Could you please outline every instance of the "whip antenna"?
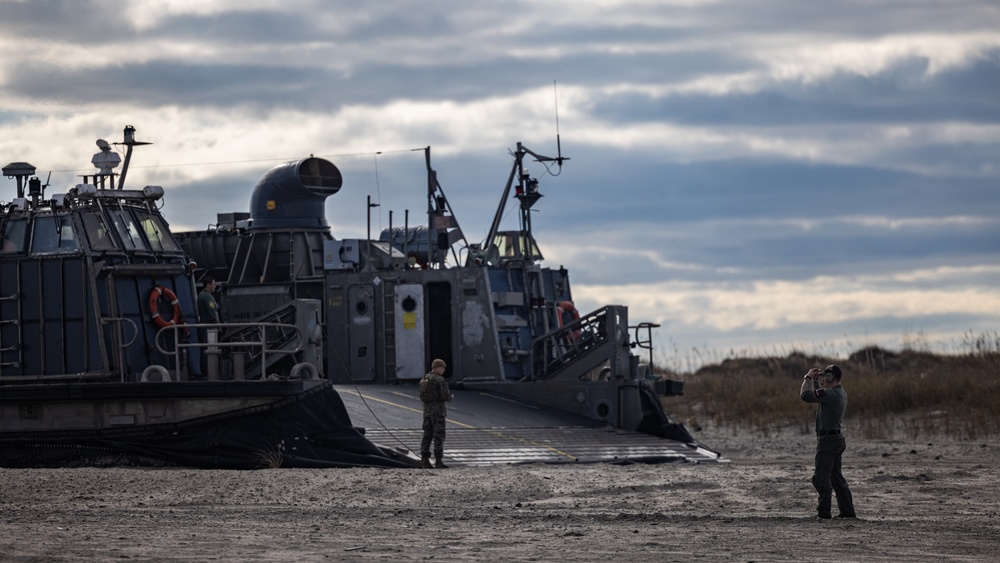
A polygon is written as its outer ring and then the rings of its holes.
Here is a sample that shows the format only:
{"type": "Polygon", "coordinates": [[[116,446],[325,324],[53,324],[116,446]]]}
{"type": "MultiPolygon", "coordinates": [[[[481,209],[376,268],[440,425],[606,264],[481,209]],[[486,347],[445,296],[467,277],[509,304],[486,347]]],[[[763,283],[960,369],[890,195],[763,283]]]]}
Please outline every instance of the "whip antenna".
{"type": "Polygon", "coordinates": [[[557,80],[553,80],[554,99],[555,111],[555,117],[557,136],[557,161],[560,167],[564,158],[561,157],[561,147],[560,132],[558,110],[557,80]]]}

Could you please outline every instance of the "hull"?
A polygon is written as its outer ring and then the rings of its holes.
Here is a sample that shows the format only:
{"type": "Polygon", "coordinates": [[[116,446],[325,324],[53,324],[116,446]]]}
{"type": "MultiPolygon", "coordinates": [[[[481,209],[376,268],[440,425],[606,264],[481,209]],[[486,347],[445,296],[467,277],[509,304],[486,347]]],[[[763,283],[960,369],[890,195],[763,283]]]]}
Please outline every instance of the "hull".
{"type": "Polygon", "coordinates": [[[221,382],[120,384],[75,384],[60,386],[24,386],[0,390],[0,421],[0,467],[40,467],[96,465],[184,466],[211,469],[253,469],[277,467],[315,468],[360,466],[400,468],[416,466],[414,457],[375,446],[354,426],[340,397],[329,382],[315,381],[221,382]]]}

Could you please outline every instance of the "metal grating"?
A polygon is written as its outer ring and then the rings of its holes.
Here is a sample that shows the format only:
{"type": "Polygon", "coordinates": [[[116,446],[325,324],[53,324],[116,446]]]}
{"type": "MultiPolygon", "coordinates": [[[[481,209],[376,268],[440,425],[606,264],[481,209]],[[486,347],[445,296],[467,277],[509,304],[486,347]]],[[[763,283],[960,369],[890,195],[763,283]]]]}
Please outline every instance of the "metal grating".
{"type": "MultiPolygon", "coordinates": [[[[482,466],[531,463],[613,463],[724,462],[720,455],[705,448],[634,432],[582,427],[562,427],[558,428],[448,428],[445,446],[445,463],[456,466],[482,466]]],[[[372,442],[391,447],[402,444],[413,453],[418,454],[422,434],[420,429],[368,429],[366,435],[372,442]]]]}

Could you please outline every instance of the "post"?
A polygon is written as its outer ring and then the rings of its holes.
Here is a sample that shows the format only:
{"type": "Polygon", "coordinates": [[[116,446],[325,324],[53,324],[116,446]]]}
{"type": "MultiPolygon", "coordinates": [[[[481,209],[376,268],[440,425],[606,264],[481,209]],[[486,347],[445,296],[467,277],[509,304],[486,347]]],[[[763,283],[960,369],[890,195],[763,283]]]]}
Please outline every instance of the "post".
{"type": "Polygon", "coordinates": [[[372,207],[379,207],[379,204],[371,202],[371,197],[370,194],[367,198],[367,228],[366,251],[366,258],[365,271],[370,271],[371,267],[371,219],[370,215],[372,207]]]}

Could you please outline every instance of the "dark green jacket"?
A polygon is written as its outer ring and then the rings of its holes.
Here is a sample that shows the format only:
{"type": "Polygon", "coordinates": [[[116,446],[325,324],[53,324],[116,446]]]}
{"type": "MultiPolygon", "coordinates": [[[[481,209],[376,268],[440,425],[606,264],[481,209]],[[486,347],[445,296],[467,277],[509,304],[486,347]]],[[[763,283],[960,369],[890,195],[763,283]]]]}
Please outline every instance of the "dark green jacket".
{"type": "Polygon", "coordinates": [[[211,293],[203,290],[199,295],[197,300],[198,320],[201,323],[221,323],[217,303],[211,293]]]}
{"type": "Polygon", "coordinates": [[[819,403],[819,408],[816,415],[816,432],[842,430],[842,420],[847,404],[847,393],[840,384],[828,389],[812,389],[804,391],[800,396],[803,401],[810,403],[819,403]]]}

